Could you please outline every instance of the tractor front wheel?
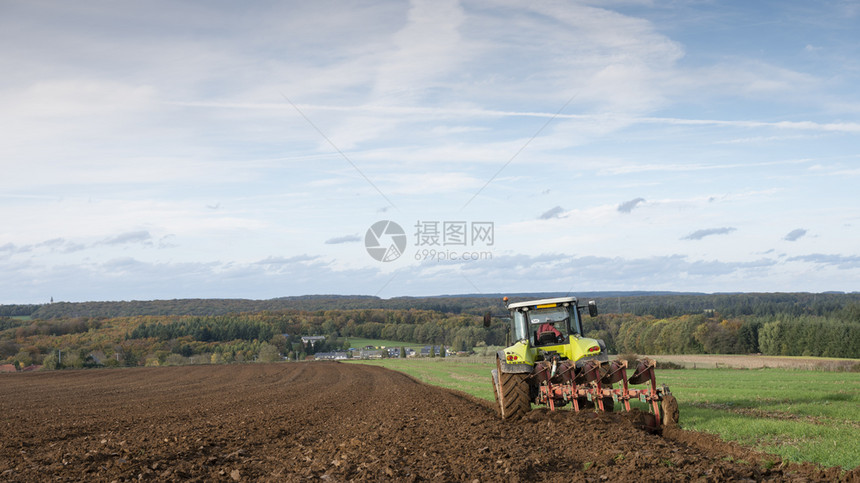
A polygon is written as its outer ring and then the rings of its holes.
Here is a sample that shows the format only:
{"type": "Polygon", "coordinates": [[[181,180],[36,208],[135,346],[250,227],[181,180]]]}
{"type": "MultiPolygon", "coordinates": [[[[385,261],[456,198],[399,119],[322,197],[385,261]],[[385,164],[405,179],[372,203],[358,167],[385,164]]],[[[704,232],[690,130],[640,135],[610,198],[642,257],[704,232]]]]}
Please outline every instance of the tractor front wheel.
{"type": "Polygon", "coordinates": [[[500,409],[501,419],[516,419],[520,418],[530,411],[531,407],[529,396],[528,374],[519,374],[505,373],[501,371],[501,365],[497,361],[499,383],[496,389],[496,394],[500,409]]]}

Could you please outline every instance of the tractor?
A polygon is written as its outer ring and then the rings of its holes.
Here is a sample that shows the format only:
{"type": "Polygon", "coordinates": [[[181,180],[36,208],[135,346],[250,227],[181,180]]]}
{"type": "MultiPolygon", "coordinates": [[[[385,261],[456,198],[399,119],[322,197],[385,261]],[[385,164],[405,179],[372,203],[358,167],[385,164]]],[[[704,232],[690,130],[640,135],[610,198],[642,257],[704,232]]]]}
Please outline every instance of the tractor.
{"type": "MultiPolygon", "coordinates": [[[[657,386],[655,375],[656,361],[645,358],[630,363],[626,360],[610,360],[603,340],[583,337],[582,311],[586,308],[591,318],[598,315],[596,302],[590,301],[582,307],[575,297],[553,298],[512,303],[505,296],[504,303],[510,314],[507,347],[497,352],[496,368],[492,370],[492,381],[501,419],[518,419],[530,411],[532,404],[546,406],[552,411],[568,405],[575,411],[587,409],[611,412],[617,406],[631,412],[631,400],[639,400],[647,406],[648,412],[639,411],[638,423],[645,428],[656,431],[668,424],[678,424],[678,404],[666,385],[657,386]],[[644,388],[630,387],[644,384],[644,388]]],[[[491,323],[489,314],[483,318],[486,327],[491,323]]]]}

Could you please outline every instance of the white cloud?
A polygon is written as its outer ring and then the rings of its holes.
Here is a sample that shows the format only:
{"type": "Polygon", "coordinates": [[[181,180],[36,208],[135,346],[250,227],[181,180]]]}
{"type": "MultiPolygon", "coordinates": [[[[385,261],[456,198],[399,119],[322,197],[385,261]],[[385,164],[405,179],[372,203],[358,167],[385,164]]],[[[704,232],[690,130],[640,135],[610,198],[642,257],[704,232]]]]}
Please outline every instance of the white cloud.
{"type": "Polygon", "coordinates": [[[733,227],[722,227],[720,228],[715,228],[703,229],[697,230],[680,239],[685,240],[700,240],[706,237],[714,235],[723,235],[731,233],[737,230],[733,227]]]}
{"type": "Polygon", "coordinates": [[[324,242],[327,244],[333,244],[352,243],[359,242],[363,239],[357,235],[343,235],[345,236],[336,237],[328,239],[324,242]]]}
{"type": "Polygon", "coordinates": [[[459,67],[467,58],[459,30],[465,20],[465,16],[462,8],[457,0],[432,1],[424,0],[411,0],[405,26],[391,37],[392,50],[383,54],[383,59],[378,69],[374,89],[373,97],[382,98],[393,104],[410,104],[424,96],[428,89],[444,75],[459,67]]]}
{"type": "Polygon", "coordinates": [[[560,206],[556,206],[541,214],[538,218],[542,220],[546,220],[554,218],[559,218],[564,211],[564,209],[560,206]]]}
{"type": "Polygon", "coordinates": [[[618,205],[618,211],[624,213],[630,213],[634,209],[640,204],[646,201],[644,198],[639,197],[622,203],[618,205]]]}
{"type": "Polygon", "coordinates": [[[142,230],[129,232],[110,237],[100,242],[101,244],[108,245],[119,245],[133,243],[138,243],[151,244],[152,237],[148,231],[142,230]]]}
{"type": "Polygon", "coordinates": [[[823,254],[818,253],[792,257],[788,257],[787,261],[798,261],[823,265],[830,265],[842,270],[850,270],[860,268],[860,256],[833,254],[823,254]]]}
{"type": "Polygon", "coordinates": [[[807,229],[798,228],[793,230],[784,236],[784,240],[793,242],[801,238],[807,234],[807,229]]]}

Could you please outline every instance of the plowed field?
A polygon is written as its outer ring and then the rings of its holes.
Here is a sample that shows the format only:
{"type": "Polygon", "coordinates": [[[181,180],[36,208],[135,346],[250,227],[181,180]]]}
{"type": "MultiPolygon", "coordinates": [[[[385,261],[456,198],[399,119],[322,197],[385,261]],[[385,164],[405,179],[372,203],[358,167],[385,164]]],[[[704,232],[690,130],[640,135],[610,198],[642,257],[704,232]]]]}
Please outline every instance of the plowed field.
{"type": "MultiPolygon", "coordinates": [[[[178,480],[300,481],[305,479],[419,481],[610,481],[728,480],[829,481],[840,479],[840,471],[783,464],[777,458],[756,454],[704,435],[668,428],[661,437],[636,429],[625,415],[534,411],[522,421],[501,422],[490,403],[418,382],[402,374],[377,367],[339,363],[287,363],[50,372],[0,375],[0,481],[73,480],[77,481],[178,480]]],[[[854,472],[842,478],[855,479],[854,472]]]]}

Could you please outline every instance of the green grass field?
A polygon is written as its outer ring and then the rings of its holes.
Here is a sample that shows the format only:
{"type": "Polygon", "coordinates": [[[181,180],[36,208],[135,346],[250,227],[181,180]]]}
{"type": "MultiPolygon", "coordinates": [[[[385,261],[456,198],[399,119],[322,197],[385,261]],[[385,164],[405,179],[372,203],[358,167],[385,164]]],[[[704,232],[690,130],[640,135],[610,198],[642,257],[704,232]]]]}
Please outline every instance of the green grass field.
{"type": "MultiPolygon", "coordinates": [[[[797,462],[807,461],[850,469],[860,465],[860,373],[768,369],[748,370],[716,369],[686,370],[662,370],[658,372],[658,382],[667,384],[680,402],[681,428],[718,434],[722,437],[797,462]]],[[[403,372],[431,384],[460,391],[484,399],[493,400],[490,379],[491,361],[476,363],[455,358],[393,360],[361,361],[403,372]]]]}

